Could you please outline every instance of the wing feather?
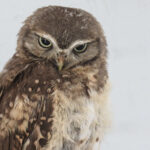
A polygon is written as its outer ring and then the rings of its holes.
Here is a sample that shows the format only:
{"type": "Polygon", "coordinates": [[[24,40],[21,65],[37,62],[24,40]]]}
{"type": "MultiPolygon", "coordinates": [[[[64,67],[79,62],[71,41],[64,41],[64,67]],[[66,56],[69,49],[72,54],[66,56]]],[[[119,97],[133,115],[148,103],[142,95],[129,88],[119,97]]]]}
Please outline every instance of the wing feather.
{"type": "MultiPolygon", "coordinates": [[[[26,94],[23,98],[23,96],[18,94],[15,89],[17,85],[14,82],[18,75],[23,74],[24,71],[29,67],[32,62],[23,58],[17,57],[16,54],[15,54],[6,65],[3,70],[0,74],[0,150],[21,150],[22,146],[29,134],[26,130],[28,125],[29,120],[32,118],[36,118],[37,113],[32,113],[36,111],[36,104],[31,104],[31,105],[25,100],[29,97],[26,94]]],[[[30,124],[30,128],[33,128],[36,121],[31,123],[30,124]]]]}
{"type": "Polygon", "coordinates": [[[47,139],[50,138],[50,131],[52,124],[52,120],[50,120],[52,116],[53,106],[52,94],[54,90],[54,85],[52,81],[58,78],[55,72],[55,68],[48,63],[50,62],[42,62],[38,63],[27,60],[23,60],[13,55],[13,57],[6,66],[3,71],[0,75],[0,150],[24,150],[28,149],[28,150],[42,147],[47,144],[47,139]]]}

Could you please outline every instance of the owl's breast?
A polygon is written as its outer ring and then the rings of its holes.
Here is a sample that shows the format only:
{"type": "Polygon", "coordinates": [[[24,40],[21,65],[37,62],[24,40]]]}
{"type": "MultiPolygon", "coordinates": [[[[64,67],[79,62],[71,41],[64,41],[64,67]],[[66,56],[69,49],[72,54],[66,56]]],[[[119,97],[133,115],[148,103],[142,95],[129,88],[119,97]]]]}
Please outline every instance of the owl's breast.
{"type": "Polygon", "coordinates": [[[108,116],[106,116],[107,108],[107,85],[101,93],[89,87],[90,83],[82,78],[75,78],[74,76],[68,77],[64,76],[60,76],[55,70],[48,70],[43,67],[43,71],[40,65],[41,71],[34,69],[32,76],[28,75],[24,76],[24,80],[20,83],[23,88],[19,91],[28,95],[28,97],[40,104],[40,108],[38,111],[38,116],[36,126],[33,131],[30,130],[32,133],[30,137],[27,141],[24,147],[30,146],[29,140],[30,142],[32,139],[32,145],[38,141],[39,141],[37,147],[43,147],[43,150],[67,150],[65,149],[74,150],[84,150],[89,144],[99,142],[107,125],[108,116]],[[36,96],[36,99],[33,97],[36,96]],[[31,138],[35,138],[34,140],[31,138]]]}
{"type": "Polygon", "coordinates": [[[106,128],[108,127],[109,121],[107,105],[108,105],[107,100],[107,95],[108,89],[107,84],[105,88],[101,94],[96,91],[91,89],[89,96],[82,95],[74,98],[70,96],[66,95],[65,91],[56,88],[53,94],[53,102],[54,100],[53,106],[54,110],[53,111],[53,124],[51,130],[51,138],[48,143],[48,149],[57,149],[64,150],[68,149],[73,150],[82,150],[90,147],[91,145],[91,149],[96,143],[99,143],[104,133],[106,128]]]}

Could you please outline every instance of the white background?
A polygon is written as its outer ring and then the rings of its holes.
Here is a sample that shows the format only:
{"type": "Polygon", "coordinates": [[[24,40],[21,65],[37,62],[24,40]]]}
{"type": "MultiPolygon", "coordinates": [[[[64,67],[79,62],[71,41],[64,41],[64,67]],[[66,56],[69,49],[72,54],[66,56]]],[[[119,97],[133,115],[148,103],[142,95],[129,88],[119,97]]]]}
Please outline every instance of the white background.
{"type": "Polygon", "coordinates": [[[52,5],[59,5],[82,8],[92,13],[101,23],[104,29],[108,44],[109,53],[108,66],[110,77],[112,84],[112,91],[110,95],[110,99],[112,104],[113,122],[112,128],[104,139],[101,150],[150,150],[150,0],[1,0],[0,3],[0,70],[15,51],[17,38],[16,36],[25,18],[31,14],[36,9],[43,6],[52,5]]]}

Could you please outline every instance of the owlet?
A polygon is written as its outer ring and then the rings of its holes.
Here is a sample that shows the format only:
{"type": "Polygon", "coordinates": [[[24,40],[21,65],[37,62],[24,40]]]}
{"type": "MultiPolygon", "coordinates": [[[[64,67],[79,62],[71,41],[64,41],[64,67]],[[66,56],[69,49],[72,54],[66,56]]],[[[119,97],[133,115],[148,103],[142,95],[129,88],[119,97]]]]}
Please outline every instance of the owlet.
{"type": "Polygon", "coordinates": [[[34,14],[27,18],[19,33],[18,38],[16,52],[6,65],[0,75],[0,150],[99,150],[99,147],[106,129],[109,125],[109,114],[107,97],[109,87],[108,80],[107,65],[106,61],[107,55],[106,41],[101,26],[92,15],[85,11],[78,9],[54,6],[50,6],[41,8],[34,12],[34,14]]]}

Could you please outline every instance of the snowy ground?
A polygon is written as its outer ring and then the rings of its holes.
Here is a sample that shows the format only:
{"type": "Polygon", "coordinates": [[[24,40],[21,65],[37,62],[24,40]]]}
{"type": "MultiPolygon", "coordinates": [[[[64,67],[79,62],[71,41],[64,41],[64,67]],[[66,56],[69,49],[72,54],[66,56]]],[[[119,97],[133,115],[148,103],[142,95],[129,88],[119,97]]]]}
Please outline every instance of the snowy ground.
{"type": "Polygon", "coordinates": [[[0,70],[2,69],[7,60],[11,57],[15,50],[16,44],[16,35],[21,26],[21,22],[37,8],[42,6],[51,5],[59,5],[83,8],[96,16],[103,26],[108,43],[109,55],[109,63],[108,67],[112,84],[112,90],[110,98],[112,104],[113,120],[113,125],[112,129],[105,138],[102,144],[102,150],[150,150],[150,90],[150,69],[148,69],[150,64],[150,0],[76,0],[7,0],[3,0],[0,4],[0,48],[0,70]]]}

